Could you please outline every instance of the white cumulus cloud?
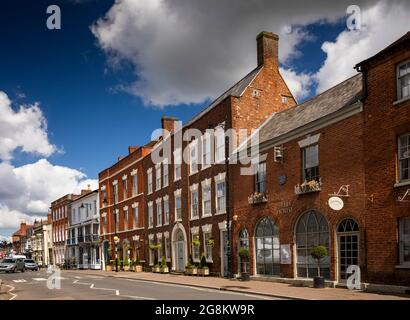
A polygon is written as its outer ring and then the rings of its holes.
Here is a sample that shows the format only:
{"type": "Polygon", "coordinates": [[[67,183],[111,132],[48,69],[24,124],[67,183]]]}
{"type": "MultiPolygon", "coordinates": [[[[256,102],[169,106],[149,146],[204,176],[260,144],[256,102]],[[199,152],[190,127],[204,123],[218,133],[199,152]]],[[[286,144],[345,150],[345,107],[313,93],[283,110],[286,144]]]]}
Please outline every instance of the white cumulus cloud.
{"type": "Polygon", "coordinates": [[[49,156],[56,151],[56,147],[49,142],[47,132],[47,123],[38,104],[20,106],[16,112],[12,107],[12,103],[8,97],[4,92],[0,91],[0,160],[11,161],[13,151],[20,147],[22,151],[29,153],[34,153],[43,156],[49,156]]]}

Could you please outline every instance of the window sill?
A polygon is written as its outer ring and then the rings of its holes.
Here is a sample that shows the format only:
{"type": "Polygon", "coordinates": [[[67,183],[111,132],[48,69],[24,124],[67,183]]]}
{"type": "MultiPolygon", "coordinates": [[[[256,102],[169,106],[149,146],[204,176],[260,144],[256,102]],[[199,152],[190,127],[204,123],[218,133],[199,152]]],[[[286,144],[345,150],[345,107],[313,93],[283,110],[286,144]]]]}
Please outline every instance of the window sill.
{"type": "Polygon", "coordinates": [[[162,227],[164,225],[160,224],[158,225],[155,226],[157,227],[162,227]]]}
{"type": "Polygon", "coordinates": [[[202,217],[203,218],[213,217],[212,216],[211,212],[210,214],[203,214],[202,217]]]}
{"type": "Polygon", "coordinates": [[[199,220],[199,216],[195,216],[197,217],[191,217],[190,220],[191,221],[199,220]]]}
{"type": "Polygon", "coordinates": [[[394,106],[399,105],[407,101],[410,101],[410,96],[407,97],[393,102],[393,104],[394,106]]]}
{"type": "Polygon", "coordinates": [[[153,226],[149,226],[148,229],[153,229],[154,227],[153,226]]]}
{"type": "Polygon", "coordinates": [[[181,176],[180,178],[174,179],[174,182],[176,182],[181,180],[181,176]]]}
{"type": "Polygon", "coordinates": [[[198,173],[199,171],[198,169],[197,171],[191,172],[190,171],[189,176],[192,176],[198,173]]]}
{"type": "Polygon", "coordinates": [[[202,165],[201,170],[205,170],[211,167],[211,165],[209,164],[205,166],[203,166],[202,165]]]}
{"type": "Polygon", "coordinates": [[[198,263],[200,263],[200,259],[193,259],[193,262],[198,263]]]}
{"type": "Polygon", "coordinates": [[[405,186],[409,186],[410,184],[410,180],[406,180],[408,181],[402,181],[394,184],[395,189],[396,188],[405,186]]]}
{"type": "Polygon", "coordinates": [[[213,263],[213,259],[206,259],[206,262],[209,263],[213,263]]]}
{"type": "Polygon", "coordinates": [[[156,188],[155,191],[156,192],[161,190],[161,186],[160,188],[156,188]]]}
{"type": "Polygon", "coordinates": [[[409,264],[403,264],[397,265],[396,264],[395,269],[410,269],[410,264],[408,263],[409,264]]]}
{"type": "Polygon", "coordinates": [[[226,211],[223,211],[215,213],[215,216],[220,215],[226,214],[226,211]]]}

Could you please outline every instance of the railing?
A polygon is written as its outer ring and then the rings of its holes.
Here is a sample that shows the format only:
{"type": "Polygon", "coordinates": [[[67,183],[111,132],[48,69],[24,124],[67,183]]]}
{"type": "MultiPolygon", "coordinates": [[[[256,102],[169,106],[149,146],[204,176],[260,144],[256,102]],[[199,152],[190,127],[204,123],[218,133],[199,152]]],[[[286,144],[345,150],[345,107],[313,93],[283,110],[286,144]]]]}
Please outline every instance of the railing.
{"type": "Polygon", "coordinates": [[[266,203],[268,200],[267,194],[263,192],[264,193],[256,192],[254,193],[248,197],[248,203],[251,204],[255,204],[266,203]]]}
{"type": "Polygon", "coordinates": [[[99,235],[95,234],[88,234],[84,236],[86,237],[85,238],[84,242],[98,242],[99,240],[99,235]]]}
{"type": "Polygon", "coordinates": [[[301,184],[297,184],[295,187],[295,194],[299,195],[313,192],[317,192],[321,190],[321,185],[322,185],[320,177],[319,180],[316,180],[306,181],[301,184]]]}

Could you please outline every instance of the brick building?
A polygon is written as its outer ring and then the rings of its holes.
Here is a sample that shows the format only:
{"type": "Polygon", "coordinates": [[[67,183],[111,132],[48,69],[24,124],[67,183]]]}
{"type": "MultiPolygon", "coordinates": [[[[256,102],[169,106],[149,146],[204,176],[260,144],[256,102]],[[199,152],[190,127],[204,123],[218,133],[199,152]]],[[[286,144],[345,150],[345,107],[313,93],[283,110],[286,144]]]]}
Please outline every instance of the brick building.
{"type": "Polygon", "coordinates": [[[143,157],[150,153],[152,145],[148,144],[146,146],[140,147],[129,147],[127,156],[119,158],[115,164],[99,173],[99,186],[100,238],[102,261],[104,269],[109,260],[114,260],[116,255],[122,260],[127,257],[134,260],[138,257],[141,261],[145,259],[143,247],[144,235],[144,216],[143,212],[144,204],[144,192],[142,161],[143,157]],[[115,244],[113,239],[116,235],[119,239],[119,243],[115,244]]]}
{"type": "Polygon", "coordinates": [[[366,193],[371,195],[373,201],[367,207],[365,223],[366,223],[367,254],[366,258],[368,281],[375,282],[410,285],[410,175],[409,171],[410,157],[410,31],[396,42],[374,56],[360,63],[356,68],[363,73],[365,93],[363,100],[364,106],[364,153],[365,183],[366,193]]]}
{"type": "Polygon", "coordinates": [[[62,265],[66,260],[67,256],[66,249],[67,233],[68,227],[68,221],[69,215],[71,211],[71,202],[76,199],[79,195],[72,194],[68,194],[52,202],[50,207],[51,215],[52,231],[53,263],[58,265],[62,265]]]}
{"type": "Polygon", "coordinates": [[[232,230],[233,248],[232,262],[235,274],[240,272],[238,251],[242,248],[248,249],[250,254],[249,273],[258,276],[273,276],[287,278],[304,278],[309,279],[317,275],[317,267],[310,257],[310,249],[316,245],[323,245],[328,248],[329,256],[322,262],[321,274],[331,280],[346,280],[346,269],[348,265],[355,264],[365,268],[365,258],[361,253],[365,246],[363,233],[364,225],[364,214],[367,200],[364,187],[362,105],[360,101],[362,93],[362,75],[356,75],[308,101],[295,107],[274,114],[259,128],[259,143],[261,160],[253,165],[254,175],[241,175],[241,166],[233,166],[232,180],[233,224],[232,230]],[[337,211],[329,208],[328,201],[332,193],[343,199],[344,205],[342,209],[337,211]],[[348,246],[351,250],[344,250],[348,246]]]}
{"type": "Polygon", "coordinates": [[[235,191],[235,187],[227,187],[231,174],[225,162],[227,146],[224,130],[234,129],[238,131],[246,129],[248,135],[262,124],[271,114],[292,107],[296,102],[278,71],[278,36],[264,31],[257,36],[257,67],[198,114],[180,127],[175,127],[175,119],[163,119],[162,128],[171,132],[156,143],[150,156],[143,159],[146,195],[145,209],[146,221],[145,247],[147,251],[147,265],[151,266],[165,255],[171,270],[183,272],[191,257],[197,264],[204,253],[212,274],[226,275],[228,271],[228,249],[227,244],[230,203],[228,194],[235,191]],[[168,146],[171,151],[159,161],[152,159],[158,150],[167,150],[168,146]],[[192,135],[191,129],[196,129],[199,135],[192,135]]]}

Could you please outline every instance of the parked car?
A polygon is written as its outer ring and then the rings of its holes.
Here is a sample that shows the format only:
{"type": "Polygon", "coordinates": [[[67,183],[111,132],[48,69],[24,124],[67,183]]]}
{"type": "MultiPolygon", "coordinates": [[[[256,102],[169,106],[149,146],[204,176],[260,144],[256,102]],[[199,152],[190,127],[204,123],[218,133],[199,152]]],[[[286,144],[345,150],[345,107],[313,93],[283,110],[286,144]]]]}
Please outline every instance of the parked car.
{"type": "Polygon", "coordinates": [[[5,271],[6,273],[19,271],[24,272],[25,270],[25,264],[23,259],[15,259],[7,258],[3,260],[0,265],[0,271],[5,271]]]}
{"type": "Polygon", "coordinates": [[[25,265],[25,269],[28,270],[38,271],[39,267],[37,263],[34,260],[30,259],[25,259],[24,261],[25,265]]]}

